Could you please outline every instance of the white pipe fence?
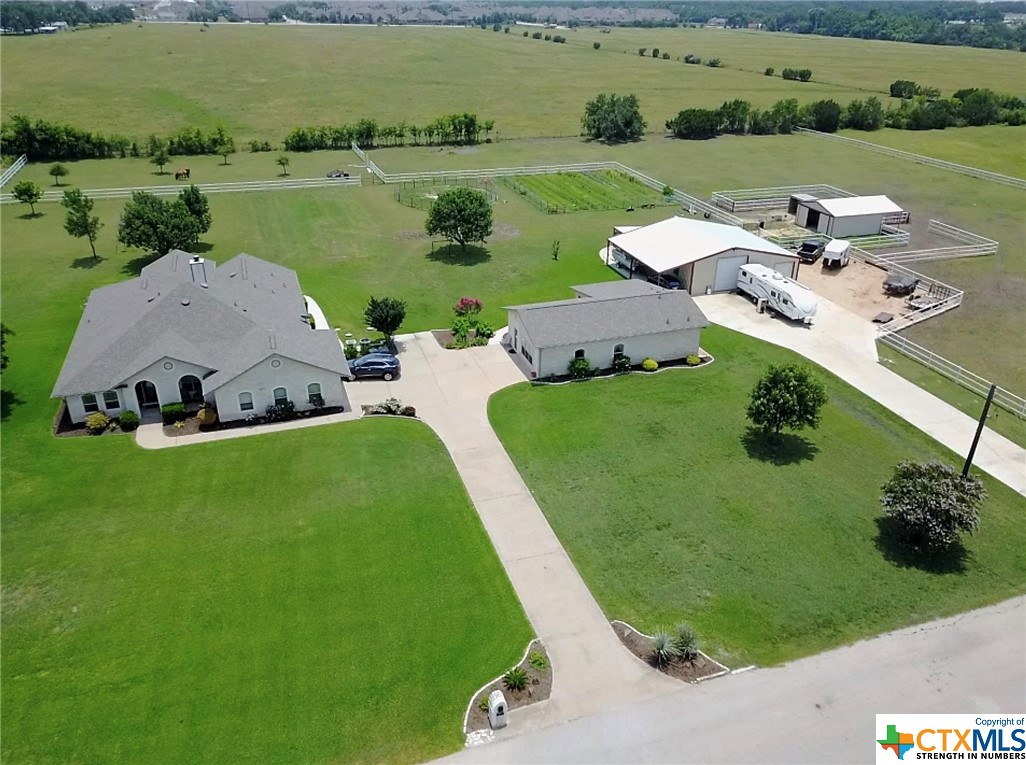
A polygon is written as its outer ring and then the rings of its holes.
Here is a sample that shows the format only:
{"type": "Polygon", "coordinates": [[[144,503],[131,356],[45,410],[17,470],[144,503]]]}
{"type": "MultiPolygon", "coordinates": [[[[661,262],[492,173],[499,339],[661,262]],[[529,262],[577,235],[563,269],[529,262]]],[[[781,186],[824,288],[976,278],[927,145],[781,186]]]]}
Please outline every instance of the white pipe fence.
{"type": "MultiPolygon", "coordinates": [[[[894,332],[890,332],[878,337],[881,343],[898,351],[967,389],[983,397],[988,395],[991,382],[894,332]]],[[[1004,388],[998,387],[995,394],[994,403],[1009,412],[1022,419],[1026,419],[1026,399],[1012,393],[1004,388]]]]}
{"type": "Polygon", "coordinates": [[[18,157],[12,165],[4,170],[0,176],[0,188],[6,185],[27,163],[27,156],[23,154],[19,157],[18,157]]]}
{"type": "MultiPolygon", "coordinates": [[[[329,187],[357,187],[363,185],[359,176],[352,176],[348,178],[328,178],[286,179],[270,181],[231,182],[207,184],[196,184],[197,188],[204,193],[219,193],[257,191],[272,191],[329,187]]],[[[114,199],[130,197],[134,192],[142,191],[159,196],[169,196],[178,194],[187,186],[179,185],[93,189],[84,190],[85,194],[92,199],[114,199]]],[[[42,195],[41,202],[57,202],[63,198],[63,191],[49,190],[42,195]]],[[[7,204],[17,202],[11,194],[0,194],[0,203],[7,204]]]]}
{"type": "Polygon", "coordinates": [[[895,157],[977,178],[1007,185],[1026,190],[1026,180],[993,172],[904,151],[857,139],[825,133],[805,128],[795,128],[796,133],[809,135],[830,140],[865,149],[889,156],[895,157]]]}
{"type": "Polygon", "coordinates": [[[712,194],[712,203],[718,207],[733,212],[766,209],[787,208],[792,194],[807,194],[820,198],[836,198],[857,196],[852,193],[827,184],[813,184],[749,189],[740,189],[717,191],[712,194]]]}
{"type": "Polygon", "coordinates": [[[986,237],[931,219],[928,226],[928,232],[963,243],[957,246],[899,252],[883,254],[879,256],[891,263],[904,263],[936,261],[997,254],[999,243],[986,237]]]}

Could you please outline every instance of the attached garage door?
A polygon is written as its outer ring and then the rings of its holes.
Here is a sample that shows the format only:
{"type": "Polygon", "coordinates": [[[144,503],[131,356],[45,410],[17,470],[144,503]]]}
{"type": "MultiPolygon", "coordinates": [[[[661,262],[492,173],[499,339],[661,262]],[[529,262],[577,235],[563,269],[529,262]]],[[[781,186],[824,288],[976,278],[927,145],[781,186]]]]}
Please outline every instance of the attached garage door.
{"type": "Polygon", "coordinates": [[[721,258],[717,261],[713,290],[715,292],[724,292],[736,289],[739,268],[747,262],[748,258],[745,254],[736,256],[728,256],[721,258]]]}
{"type": "Polygon", "coordinates": [[[787,261],[782,261],[774,264],[773,269],[786,277],[793,278],[794,274],[794,261],[789,260],[787,261]]]}

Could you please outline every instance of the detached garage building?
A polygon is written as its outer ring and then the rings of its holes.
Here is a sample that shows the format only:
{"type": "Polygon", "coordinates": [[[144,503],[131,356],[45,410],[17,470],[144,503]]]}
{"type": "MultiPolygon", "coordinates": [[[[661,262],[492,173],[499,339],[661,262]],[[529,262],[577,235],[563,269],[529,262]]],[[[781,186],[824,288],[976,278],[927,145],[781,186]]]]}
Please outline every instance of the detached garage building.
{"type": "Polygon", "coordinates": [[[629,276],[649,277],[658,274],[671,276],[679,281],[683,290],[693,295],[736,290],[739,267],[751,263],[758,263],[774,269],[789,278],[797,278],[799,260],[797,255],[739,227],[691,219],[679,216],[616,234],[607,240],[606,261],[608,265],[616,265],[628,271],[629,276]]]}
{"type": "Polygon", "coordinates": [[[680,359],[699,352],[701,329],[710,324],[689,294],[680,290],[666,290],[641,280],[625,280],[572,287],[579,297],[572,299],[507,307],[509,328],[506,340],[510,351],[521,355],[529,368],[532,379],[565,375],[573,358],[586,358],[593,368],[609,369],[616,357],[626,355],[636,364],[648,357],[660,362],[680,359]]]}
{"type": "Polygon", "coordinates": [[[835,238],[879,235],[886,223],[899,224],[908,223],[909,215],[886,196],[863,196],[829,199],[819,199],[806,194],[791,195],[788,212],[794,215],[796,225],[835,238]]]}

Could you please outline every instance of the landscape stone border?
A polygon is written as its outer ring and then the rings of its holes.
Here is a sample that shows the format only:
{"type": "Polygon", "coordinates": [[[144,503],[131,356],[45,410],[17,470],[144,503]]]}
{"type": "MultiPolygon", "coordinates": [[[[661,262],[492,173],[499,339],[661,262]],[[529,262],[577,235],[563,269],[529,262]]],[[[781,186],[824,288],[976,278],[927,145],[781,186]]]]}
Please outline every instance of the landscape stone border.
{"type": "MultiPolygon", "coordinates": [[[[730,674],[753,669],[754,665],[745,668],[740,670],[732,670],[725,665],[713,659],[703,652],[698,650],[698,654],[706,661],[722,669],[712,674],[701,677],[693,681],[682,681],[691,684],[696,684],[730,674]]],[[[611,626],[618,624],[622,625],[642,637],[651,640],[652,636],[641,631],[626,621],[618,619],[614,619],[610,621],[611,626]]],[[[635,654],[624,644],[624,648],[636,659],[650,669],[658,672],[659,670],[654,668],[635,654]]],[[[676,680],[680,680],[671,675],[663,673],[676,680]]]]}
{"type": "MultiPolygon", "coordinates": [[[[500,681],[505,673],[505,671],[482,685],[472,694],[465,711],[462,728],[465,736],[467,736],[467,745],[471,745],[475,742],[470,739],[476,731],[467,731],[468,722],[473,706],[479,695],[490,686],[500,681]]],[[[540,638],[536,637],[529,642],[520,660],[513,666],[517,667],[522,665],[527,661],[532,649],[536,644],[544,650],[544,646],[540,638]]],[[[547,699],[540,698],[535,701],[522,705],[518,708],[542,701],[547,699]]],[[[549,671],[554,673],[551,663],[551,659],[549,659],[549,671]]]]}
{"type": "Polygon", "coordinates": [[[706,367],[715,362],[715,357],[699,348],[699,354],[703,360],[700,364],[692,366],[685,364],[676,364],[672,366],[661,367],[652,371],[640,369],[633,369],[627,372],[615,372],[575,379],[556,381],[549,381],[541,379],[527,380],[533,385],[566,385],[586,382],[590,380],[604,380],[633,375],[653,375],[672,370],[694,370],[706,367]]]}

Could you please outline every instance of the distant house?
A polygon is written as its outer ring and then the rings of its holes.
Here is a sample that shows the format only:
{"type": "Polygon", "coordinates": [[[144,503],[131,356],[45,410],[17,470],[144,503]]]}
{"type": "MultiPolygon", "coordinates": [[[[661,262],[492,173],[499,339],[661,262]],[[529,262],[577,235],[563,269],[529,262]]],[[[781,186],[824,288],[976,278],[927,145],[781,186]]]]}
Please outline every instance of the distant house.
{"type": "Polygon", "coordinates": [[[726,27],[727,22],[727,18],[717,17],[712,17],[707,20],[706,26],[713,27],[717,27],[721,28],[726,27]]]}
{"type": "Polygon", "coordinates": [[[570,362],[576,358],[586,358],[594,368],[610,368],[617,357],[626,355],[636,364],[649,357],[661,362],[680,359],[699,352],[701,329],[710,324],[690,295],[683,291],[664,289],[640,280],[624,280],[571,287],[578,297],[571,299],[507,307],[509,331],[505,341],[511,350],[523,357],[533,379],[566,374],[570,362]]]}
{"type": "Polygon", "coordinates": [[[1026,24],[1026,13],[1005,13],[1003,16],[1003,20],[1006,25],[1013,26],[1018,26],[1026,24]]]}
{"type": "Polygon", "coordinates": [[[693,295],[734,290],[737,286],[738,271],[741,265],[757,263],[773,268],[789,278],[796,278],[799,261],[795,254],[739,227],[676,216],[647,226],[633,227],[618,227],[607,241],[606,264],[613,265],[630,277],[638,276],[655,278],[659,275],[672,278],[686,291],[693,295]]]}
{"type": "Polygon", "coordinates": [[[908,215],[902,208],[885,196],[861,196],[827,199],[820,199],[807,194],[793,194],[790,199],[788,212],[794,215],[797,225],[834,238],[879,235],[886,223],[908,223],[908,215]]]}
{"type": "Polygon", "coordinates": [[[336,333],[328,327],[312,328],[307,304],[294,271],[244,253],[220,265],[182,251],[173,251],[144,268],[138,278],[92,290],[52,395],[64,399],[72,423],[82,423],[90,413],[102,411],[113,417],[128,409],[140,415],[176,401],[195,406],[214,405],[222,422],[264,414],[267,406],[292,400],[298,411],[318,406],[350,408],[342,380],[350,372],[336,333]]]}

